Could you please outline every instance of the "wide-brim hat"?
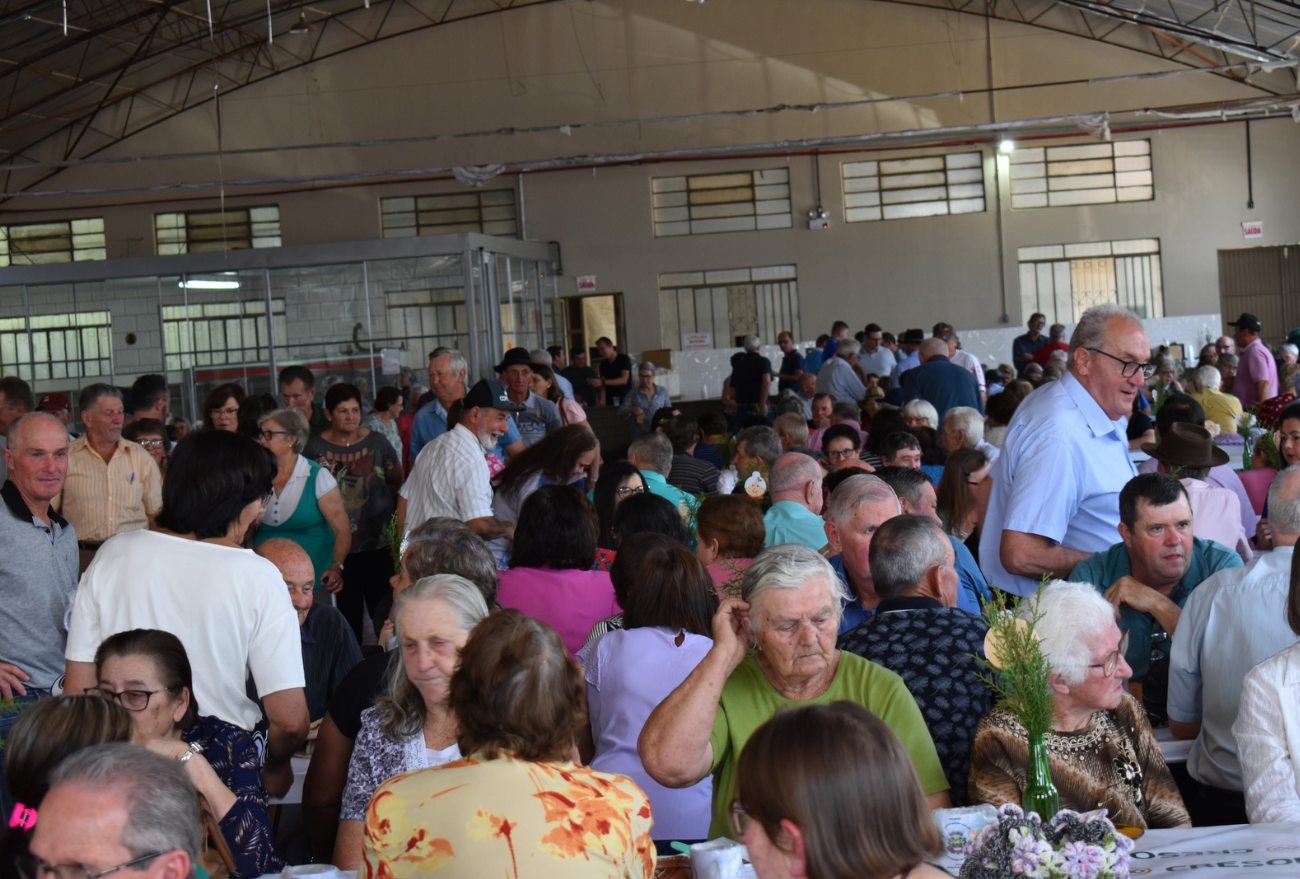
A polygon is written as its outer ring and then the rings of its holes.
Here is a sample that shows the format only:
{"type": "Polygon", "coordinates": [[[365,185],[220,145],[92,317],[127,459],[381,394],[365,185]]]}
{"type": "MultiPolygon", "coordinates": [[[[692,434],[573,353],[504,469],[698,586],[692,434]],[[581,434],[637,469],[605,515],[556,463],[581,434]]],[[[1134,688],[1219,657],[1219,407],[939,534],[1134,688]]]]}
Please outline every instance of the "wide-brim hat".
{"type": "Polygon", "coordinates": [[[472,408],[496,409],[512,413],[517,413],[525,411],[525,406],[512,402],[506,391],[499,383],[485,379],[479,381],[471,388],[462,402],[462,406],[465,411],[472,408]]]}
{"type": "Polygon", "coordinates": [[[1168,433],[1157,443],[1142,443],[1141,449],[1155,459],[1171,467],[1190,467],[1195,468],[1219,466],[1227,463],[1229,459],[1227,452],[1215,445],[1209,432],[1200,425],[1179,422],[1172,424],[1168,433]]]}
{"type": "Polygon", "coordinates": [[[923,330],[918,328],[906,330],[898,340],[901,344],[914,344],[918,345],[925,341],[925,335],[923,330]]]}
{"type": "Polygon", "coordinates": [[[511,366],[520,365],[532,366],[532,358],[528,349],[520,347],[516,347],[507,351],[501,363],[495,366],[495,371],[500,373],[511,366]]]}

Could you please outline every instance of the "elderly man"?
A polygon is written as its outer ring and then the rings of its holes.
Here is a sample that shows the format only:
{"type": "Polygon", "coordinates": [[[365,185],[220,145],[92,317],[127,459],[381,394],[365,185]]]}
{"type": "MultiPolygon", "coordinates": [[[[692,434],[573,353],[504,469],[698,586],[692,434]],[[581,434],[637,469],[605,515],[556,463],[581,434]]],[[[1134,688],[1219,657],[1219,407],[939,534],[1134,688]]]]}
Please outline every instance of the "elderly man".
{"type": "Polygon", "coordinates": [[[844,480],[832,493],[827,505],[826,521],[824,526],[831,554],[827,560],[846,589],[839,629],[839,635],[855,627],[871,615],[880,600],[875,591],[869,564],[869,551],[873,535],[884,522],[902,513],[902,507],[893,489],[876,476],[858,475],[844,480]]]}
{"type": "Polygon", "coordinates": [[[311,370],[302,366],[290,366],[281,370],[278,376],[278,384],[282,399],[285,407],[297,409],[307,420],[311,434],[316,435],[331,427],[331,423],[324,413],[323,406],[315,405],[316,391],[314,376],[311,370]]]}
{"type": "Polygon", "coordinates": [[[1048,342],[1038,349],[1033,358],[1033,362],[1045,368],[1053,359],[1053,355],[1058,351],[1068,354],[1069,345],[1065,338],[1065,324],[1054,324],[1049,328],[1048,342]]]}
{"type": "Polygon", "coordinates": [[[204,835],[196,792],[181,764],[134,743],[113,743],[91,747],[72,754],[54,769],[49,790],[39,806],[39,818],[30,839],[30,852],[37,864],[30,876],[112,876],[128,879],[186,879],[194,874],[204,835]]]}
{"type": "MultiPolygon", "coordinates": [[[[816,373],[802,371],[794,393],[802,407],[802,414],[805,420],[811,421],[814,417],[814,403],[817,396],[816,387],[816,373]]],[[[829,404],[830,400],[828,395],[827,399],[829,404]]]]}
{"type": "MultiPolygon", "coordinates": [[[[433,400],[418,410],[414,418],[408,449],[409,462],[413,466],[424,446],[448,431],[448,413],[453,403],[464,398],[466,391],[467,364],[461,353],[453,349],[438,347],[430,354],[428,373],[433,400]]],[[[504,462],[506,455],[515,456],[525,449],[513,417],[508,419],[506,430],[496,446],[488,451],[495,453],[504,462]]]]}
{"type": "Polygon", "coordinates": [[[866,388],[854,369],[858,362],[861,349],[859,343],[851,339],[847,339],[839,343],[837,356],[825,362],[817,376],[816,389],[819,394],[829,394],[834,401],[839,402],[858,403],[866,396],[866,388]]]}
{"type": "Polygon", "coordinates": [[[793,391],[797,390],[804,375],[804,357],[797,351],[792,335],[787,331],[783,331],[778,334],[777,343],[782,353],[782,362],[777,375],[779,393],[788,390],[793,391]]]}
{"type": "Polygon", "coordinates": [[[1237,355],[1237,348],[1233,338],[1228,336],[1221,336],[1216,341],[1214,346],[1217,356],[1228,354],[1235,356],[1237,355]]]}
{"type": "Polygon", "coordinates": [[[1156,461],[1158,472],[1175,474],[1188,493],[1193,516],[1195,536],[1235,550],[1245,563],[1251,562],[1253,554],[1248,535],[1243,525],[1239,500],[1231,490],[1211,485],[1206,481],[1212,468],[1225,466],[1229,460],[1227,452],[1215,445],[1209,432],[1198,424],[1174,423],[1158,442],[1142,444],[1142,449],[1156,461]]]}
{"type": "Polygon", "coordinates": [[[1033,361],[1035,353],[1048,341],[1041,333],[1046,324],[1046,316],[1040,313],[1033,313],[1027,323],[1028,332],[1013,339],[1012,362],[1018,373],[1023,373],[1024,368],[1033,361]]]}
{"type": "MultiPolygon", "coordinates": [[[[903,513],[922,515],[937,523],[941,521],[937,511],[937,496],[934,486],[929,477],[921,469],[910,467],[888,466],[876,469],[876,475],[892,488],[898,497],[903,513]]],[[[953,549],[959,584],[956,605],[959,609],[978,617],[981,613],[981,602],[990,600],[992,596],[987,583],[969,549],[956,537],[949,535],[948,539],[953,549]]]]}
{"type": "Polygon", "coordinates": [[[75,527],[78,537],[80,569],[83,573],[102,543],[116,534],[153,527],[154,519],[161,507],[161,475],[152,457],[141,445],[123,439],[124,410],[121,392],[115,387],[104,384],[90,384],[80,392],[79,407],[88,433],[70,445],[66,480],[59,508],[62,514],[75,527]]]}
{"type": "Polygon", "coordinates": [[[882,327],[875,323],[868,323],[864,329],[861,354],[858,361],[865,375],[875,374],[887,385],[897,361],[892,351],[883,345],[884,333],[882,327]]]}
{"type": "Polygon", "coordinates": [[[287,539],[275,538],[256,546],[255,552],[273,563],[283,577],[299,621],[308,711],[313,723],[324,717],[329,698],[351,669],[362,660],[360,650],[349,623],[338,609],[328,604],[316,605],[313,600],[315,576],[311,559],[299,545],[287,539]]]}
{"type": "Polygon", "coordinates": [[[1120,543],[1087,559],[1073,569],[1069,581],[1091,583],[1120,611],[1120,625],[1130,636],[1126,658],[1133,671],[1132,681],[1143,684],[1143,700],[1150,715],[1164,718],[1170,641],[1176,630],[1185,604],[1193,591],[1215,572],[1243,566],[1240,557],[1225,546],[1194,536],[1192,511],[1186,488],[1169,474],[1154,473],[1135,476],[1120,493],[1120,543]]]}
{"type": "Polygon", "coordinates": [[[976,449],[984,453],[990,462],[995,462],[1002,451],[984,440],[985,418],[977,409],[962,406],[949,409],[944,417],[941,438],[946,450],[950,453],[962,448],[976,449]]]}
{"type": "Polygon", "coordinates": [[[814,393],[812,401],[810,421],[813,429],[823,429],[831,425],[833,417],[834,398],[829,393],[814,393]]]}
{"type": "Polygon", "coordinates": [[[536,394],[531,390],[532,368],[532,359],[527,349],[517,347],[507,351],[502,361],[494,368],[500,376],[511,401],[520,408],[515,419],[525,448],[536,443],[548,433],[564,426],[556,404],[536,394]]]}
{"type": "Polygon", "coordinates": [[[171,413],[170,406],[171,390],[164,376],[157,374],[149,374],[138,377],[132,386],[131,393],[133,411],[131,420],[153,419],[165,422],[171,413]]]}
{"type": "Polygon", "coordinates": [[[907,400],[925,399],[935,407],[941,423],[947,410],[957,406],[967,406],[976,409],[982,413],[983,407],[979,384],[968,370],[949,361],[948,355],[949,345],[944,339],[932,338],[922,343],[920,350],[921,365],[905,373],[900,382],[907,400]]]}
{"type": "Polygon", "coordinates": [[[992,471],[993,486],[980,545],[980,558],[986,578],[1001,589],[1024,596],[1035,592],[1044,573],[1064,579],[1085,558],[1110,547],[1119,522],[1118,493],[1136,472],[1127,452],[1126,420],[1137,394],[1154,370],[1147,336],[1135,315],[1119,306],[1105,305],[1086,310],[1070,339],[1071,372],[1027,397],[1017,408],[992,471]]]}
{"type": "Polygon", "coordinates": [[[818,552],[827,544],[824,523],[819,514],[822,509],[822,473],[819,464],[808,455],[798,452],[788,452],[778,457],[771,467],[768,482],[772,505],[764,516],[765,545],[769,547],[783,543],[796,543],[818,552]]]}
{"type": "Polygon", "coordinates": [[[773,419],[772,427],[777,433],[783,449],[787,450],[809,446],[809,434],[807,422],[800,413],[792,412],[786,412],[773,419]]]}
{"type": "Polygon", "coordinates": [[[1218,424],[1221,433],[1230,434],[1236,433],[1243,411],[1242,403],[1238,398],[1222,391],[1222,376],[1217,367],[1212,365],[1205,365],[1197,368],[1192,375],[1199,390],[1191,395],[1201,406],[1204,411],[1205,418],[1218,424]]]}
{"type": "Polygon", "coordinates": [[[628,462],[641,471],[647,490],[668,500],[676,507],[681,508],[684,504],[689,509],[694,498],[669,483],[667,477],[672,470],[674,458],[673,446],[668,438],[662,433],[647,433],[629,445],[628,462]]]}
{"type": "Polygon", "coordinates": [[[976,379],[979,386],[980,399],[983,403],[987,398],[987,389],[984,368],[977,357],[961,349],[959,336],[950,324],[940,322],[933,327],[933,337],[944,340],[948,344],[947,356],[950,362],[968,371],[976,379]]]}
{"type": "Polygon", "coordinates": [[[786,544],[765,549],[745,572],[740,599],[723,599],[713,622],[713,646],[687,678],[651,714],[640,734],[638,750],[648,775],[668,787],[686,787],[713,773],[713,816],[709,838],[730,834],[729,810],[736,793],[737,757],[754,730],[780,709],[845,700],[857,702],[879,717],[898,735],[911,758],[932,808],[949,805],[948,786],[920,711],[898,675],[834,647],[844,590],[825,559],[803,546],[786,544]]]}
{"type": "Polygon", "coordinates": [[[1242,312],[1237,321],[1227,323],[1235,329],[1234,338],[1237,348],[1239,363],[1232,387],[1232,394],[1241,401],[1243,408],[1248,409],[1278,395],[1278,381],[1277,366],[1272,354],[1259,338],[1263,327],[1257,316],[1242,312]]]}
{"type": "Polygon", "coordinates": [[[991,694],[977,676],[981,671],[974,658],[982,655],[987,627],[980,618],[955,610],[958,582],[952,545],[937,523],[927,517],[902,514],[882,523],[871,541],[869,560],[873,585],[880,600],[872,616],[838,638],[837,646],[899,674],[922,711],[950,786],[950,795],[955,806],[969,804],[970,757],[977,723],[992,707],[991,694]]]}
{"type": "Polygon", "coordinates": [[[1268,492],[1269,521],[1273,531],[1274,550],[1259,557],[1249,565],[1219,573],[1205,581],[1186,602],[1170,653],[1168,708],[1171,730],[1177,739],[1195,739],[1186,765],[1191,778],[1203,786],[1186,797],[1195,824],[1246,823],[1242,775],[1232,726],[1235,721],[1243,679],[1254,666],[1294,644],[1298,638],[1287,622],[1293,551],[1300,534],[1300,465],[1293,465],[1275,475],[1268,492]]]}
{"type": "Polygon", "coordinates": [[[431,517],[446,516],[464,522],[473,531],[485,539],[513,539],[514,523],[500,521],[493,516],[491,476],[483,452],[492,450],[508,428],[509,416],[521,409],[498,383],[482,379],[463,398],[460,419],[453,428],[437,438],[423,449],[400,493],[397,510],[398,526],[405,534],[431,517]]]}
{"type": "Polygon", "coordinates": [[[722,472],[719,477],[719,493],[743,493],[745,480],[756,470],[766,475],[772,463],[784,452],[779,436],[772,428],[764,426],[754,426],[742,430],[736,437],[736,443],[732,461],[732,468],[722,472]]]}

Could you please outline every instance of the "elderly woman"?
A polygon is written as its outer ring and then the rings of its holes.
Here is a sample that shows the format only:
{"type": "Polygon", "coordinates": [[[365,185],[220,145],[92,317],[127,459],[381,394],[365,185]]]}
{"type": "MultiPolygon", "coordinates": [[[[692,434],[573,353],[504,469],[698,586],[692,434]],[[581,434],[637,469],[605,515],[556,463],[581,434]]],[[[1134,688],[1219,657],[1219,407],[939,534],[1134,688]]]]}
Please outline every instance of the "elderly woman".
{"type": "Polygon", "coordinates": [[[833,879],[850,876],[860,879],[936,879],[950,875],[924,862],[938,855],[941,841],[917,777],[901,741],[882,720],[857,704],[841,702],[803,707],[776,715],[755,731],[740,754],[738,798],[730,804],[731,832],[748,847],[748,856],[759,879],[833,879]]]}
{"type": "Polygon", "coordinates": [[[609,615],[620,611],[608,571],[591,569],[596,552],[596,518],[594,509],[585,496],[571,486],[547,485],[539,488],[528,497],[521,510],[509,568],[501,572],[498,600],[503,607],[513,608],[547,623],[558,631],[572,653],[581,648],[593,625],[609,615]]]}
{"type": "MultiPolygon", "coordinates": [[[[1116,624],[1115,608],[1090,584],[1055,581],[1022,607],[1022,619],[1040,614],[1035,630],[1050,667],[1055,716],[1045,740],[1051,775],[1059,793],[1061,808],[1083,812],[1105,807],[1112,822],[1143,828],[1190,827],[1190,819],[1140,703],[1126,692],[1125,682],[1133,673],[1125,659],[1128,637],[1116,624]]],[[[970,792],[973,803],[1022,803],[1028,763],[1027,733],[1011,713],[997,707],[979,722],[973,747],[970,792]]]]}
{"type": "Polygon", "coordinates": [[[513,611],[498,611],[481,623],[464,647],[450,687],[449,706],[461,722],[458,743],[466,758],[425,772],[407,774],[380,785],[366,812],[363,875],[404,879],[427,876],[443,868],[455,876],[561,876],[571,879],[606,879],[613,876],[648,879],[654,874],[655,849],[650,837],[651,815],[647,797],[630,779],[574,764],[575,736],[585,718],[583,676],[553,629],[513,611]]]}
{"type": "MultiPolygon", "coordinates": [[[[327,712],[319,728],[316,744],[303,786],[303,807],[315,862],[329,863],[334,851],[344,790],[354,745],[362,726],[362,715],[382,695],[383,681],[393,652],[368,656],[345,677],[329,700],[327,712]]],[[[476,586],[488,608],[494,608],[498,582],[496,566],[486,543],[458,520],[435,516],[410,531],[397,574],[390,580],[395,597],[423,578],[444,574],[460,576],[476,586]]],[[[380,634],[380,643],[390,652],[399,648],[391,613],[380,634]]]]}
{"type": "Polygon", "coordinates": [[[375,398],[374,410],[363,419],[362,426],[370,431],[380,433],[390,444],[401,461],[403,453],[403,444],[398,425],[405,403],[400,391],[392,386],[385,386],[380,388],[375,398]]]}
{"type": "Polygon", "coordinates": [[[740,598],[723,599],[713,621],[713,645],[698,666],[652,713],[640,736],[638,749],[647,773],[665,787],[686,787],[713,773],[715,780],[709,838],[732,834],[728,809],[736,794],[737,759],[756,728],[781,709],[844,700],[859,703],[879,717],[900,737],[919,775],[931,807],[948,807],[948,785],[920,710],[899,676],[855,655],[835,649],[837,629],[846,595],[843,585],[825,559],[807,547],[781,543],[762,552],[745,573],[740,598]]]}
{"type": "Polygon", "coordinates": [[[343,587],[342,568],[351,546],[350,525],[336,481],[329,471],[301,454],[309,436],[308,422],[298,409],[286,408],[261,416],[259,420],[259,442],[275,456],[277,467],[273,491],[254,536],[255,546],[275,537],[289,539],[303,548],[311,558],[316,577],[316,586],[337,594],[343,587]]]}
{"type": "Polygon", "coordinates": [[[200,715],[188,656],[180,640],[169,632],[138,628],[113,635],[100,645],[95,658],[98,685],[86,692],[120,703],[131,715],[135,741],[168,758],[180,761],[196,790],[203,795],[234,858],[233,879],[258,876],[282,870],[286,862],[275,849],[268,807],[268,796],[260,778],[261,760],[256,744],[247,731],[214,717],[200,715]]]}
{"type": "Polygon", "coordinates": [[[240,410],[247,396],[245,390],[239,384],[231,382],[220,385],[211,390],[205,399],[203,408],[204,426],[209,429],[229,431],[238,430],[240,410]]]}
{"type": "Polygon", "coordinates": [[[696,554],[707,570],[716,588],[727,595],[738,595],[741,579],[754,558],[763,551],[766,532],[761,509],[750,497],[732,494],[707,498],[696,513],[697,542],[696,554]]]}
{"type": "Polygon", "coordinates": [[[936,432],[940,428],[937,408],[927,401],[922,399],[910,400],[902,407],[901,411],[907,427],[928,427],[936,432]]]}
{"type": "Polygon", "coordinates": [[[711,621],[718,605],[711,580],[700,563],[684,545],[668,536],[642,533],[625,540],[614,568],[618,571],[626,558],[636,558],[638,575],[624,598],[622,625],[584,648],[577,657],[586,677],[590,723],[588,744],[595,756],[588,761],[593,769],[629,776],[649,796],[655,819],[653,837],[662,840],[707,838],[712,786],[707,778],[684,790],[663,788],[647,775],[637,753],[636,737],[650,713],[697,665],[711,647],[711,621]]]}
{"type": "MultiPolygon", "coordinates": [[[[598,454],[598,444],[594,435],[586,426],[571,425],[552,431],[512,459],[496,480],[497,489],[492,502],[494,518],[518,525],[522,506],[529,495],[542,485],[573,485],[582,483],[598,454]]],[[[500,567],[504,567],[509,554],[512,541],[498,537],[489,543],[500,567]]]]}
{"type": "Polygon", "coordinates": [[[1162,393],[1183,393],[1184,389],[1179,379],[1179,371],[1174,357],[1168,354],[1162,354],[1156,357],[1157,370],[1152,385],[1152,390],[1162,393]]]}
{"type": "Polygon", "coordinates": [[[333,863],[343,870],[356,869],[359,861],[366,809],[378,787],[392,776],[453,762],[462,756],[457,744],[461,731],[457,716],[448,703],[448,686],[469,635],[489,612],[480,590],[469,581],[455,575],[438,575],[417,581],[398,595],[394,610],[400,647],[389,663],[385,691],[374,707],[364,711],[348,772],[333,863]]]}
{"type": "Polygon", "coordinates": [[[139,444],[148,452],[158,466],[160,474],[165,476],[168,462],[168,452],[170,444],[166,426],[161,420],[147,418],[131,421],[122,430],[122,437],[139,444]]]}
{"type": "Polygon", "coordinates": [[[652,417],[658,409],[672,406],[667,390],[654,384],[658,368],[652,363],[644,361],[637,366],[637,383],[634,389],[625,395],[618,411],[619,417],[633,422],[631,429],[631,439],[635,440],[652,430],[652,417]]]}

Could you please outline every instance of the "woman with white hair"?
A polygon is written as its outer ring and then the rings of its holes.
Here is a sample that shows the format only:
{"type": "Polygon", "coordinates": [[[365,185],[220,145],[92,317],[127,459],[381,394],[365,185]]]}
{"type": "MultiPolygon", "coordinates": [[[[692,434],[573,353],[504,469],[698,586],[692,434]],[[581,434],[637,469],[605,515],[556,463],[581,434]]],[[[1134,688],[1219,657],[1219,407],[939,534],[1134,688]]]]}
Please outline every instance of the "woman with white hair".
{"type": "Polygon", "coordinates": [[[818,553],[797,544],[781,544],[764,550],[744,573],[740,598],[723,599],[713,620],[713,646],[688,677],[652,712],[641,733],[637,748],[647,773],[657,782],[671,788],[689,787],[712,773],[715,777],[709,838],[732,834],[728,808],[736,796],[736,768],[740,752],[752,733],[780,709],[841,701],[857,702],[882,719],[900,738],[917,771],[931,808],[949,806],[948,787],[931,737],[914,699],[899,676],[856,655],[836,650],[836,635],[846,591],[831,567],[818,553]]]}
{"type": "Polygon", "coordinates": [[[407,772],[439,766],[459,759],[459,721],[448,705],[448,687],[461,651],[474,628],[489,614],[481,589],[461,576],[444,574],[423,578],[397,595],[393,612],[399,646],[392,654],[382,694],[374,706],[362,713],[362,725],[353,750],[344,793],[333,863],[344,871],[356,869],[360,860],[365,814],[374,791],[389,778],[407,772]]]}
{"type": "Polygon", "coordinates": [[[652,419],[657,410],[672,406],[667,390],[654,384],[658,368],[650,361],[642,361],[637,368],[637,383],[634,389],[625,395],[618,411],[620,418],[633,421],[630,437],[634,440],[650,432],[653,428],[652,419]]]}
{"type": "Polygon", "coordinates": [[[936,431],[940,429],[938,410],[929,402],[922,399],[917,399],[906,402],[901,410],[907,427],[928,427],[936,431]]]}
{"type": "MultiPolygon", "coordinates": [[[[1129,635],[1117,627],[1115,609],[1091,584],[1057,581],[1046,585],[1036,602],[1040,618],[1034,628],[1051,669],[1055,718],[1045,740],[1052,779],[1058,790],[1061,808],[1085,812],[1104,807],[1113,823],[1145,828],[1191,827],[1189,816],[1139,702],[1126,692],[1125,682],[1133,673],[1125,658],[1129,635]]],[[[1028,749],[1027,732],[1011,713],[997,707],[980,721],[972,751],[970,790],[972,803],[1021,804],[1026,783],[1028,749]]],[[[1021,618],[1030,619],[1036,604],[1032,597],[1022,605],[1021,618]]]]}

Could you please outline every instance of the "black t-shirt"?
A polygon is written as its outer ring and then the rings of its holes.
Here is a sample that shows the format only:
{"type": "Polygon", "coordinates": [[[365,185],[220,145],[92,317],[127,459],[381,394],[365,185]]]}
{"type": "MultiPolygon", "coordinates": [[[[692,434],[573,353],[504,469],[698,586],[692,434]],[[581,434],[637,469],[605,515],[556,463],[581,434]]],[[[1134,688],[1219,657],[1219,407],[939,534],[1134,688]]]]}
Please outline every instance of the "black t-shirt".
{"type": "Polygon", "coordinates": [[[758,405],[761,393],[763,377],[772,373],[770,361],[764,356],[756,352],[747,352],[734,369],[731,378],[731,384],[737,405],[758,405]]]}
{"type": "MultiPolygon", "coordinates": [[[[791,374],[804,371],[805,359],[796,351],[791,351],[784,356],[780,370],[780,374],[791,374]]],[[[797,390],[798,382],[784,379],[780,379],[778,385],[778,391],[797,390]]]]}
{"type": "Polygon", "coordinates": [[[400,662],[400,653],[377,653],[364,659],[347,674],[328,700],[328,711],[339,731],[348,739],[355,739],[361,729],[361,713],[373,705],[380,694],[382,681],[390,659],[400,662]]]}
{"type": "Polygon", "coordinates": [[[1153,421],[1149,416],[1140,411],[1134,411],[1130,416],[1127,429],[1127,439],[1131,441],[1140,438],[1149,431],[1153,429],[1153,421]]]}
{"type": "Polygon", "coordinates": [[[596,406],[596,389],[590,386],[589,380],[599,377],[591,367],[583,367],[570,367],[561,371],[561,375],[567,379],[573,385],[574,395],[588,406],[596,406]]]}
{"type": "Polygon", "coordinates": [[[618,353],[612,362],[601,359],[599,363],[600,377],[607,380],[612,379],[617,380],[623,372],[627,373],[627,384],[620,386],[608,387],[606,391],[606,405],[617,405],[621,404],[623,396],[634,384],[632,373],[633,366],[631,360],[626,354],[618,353]]]}

